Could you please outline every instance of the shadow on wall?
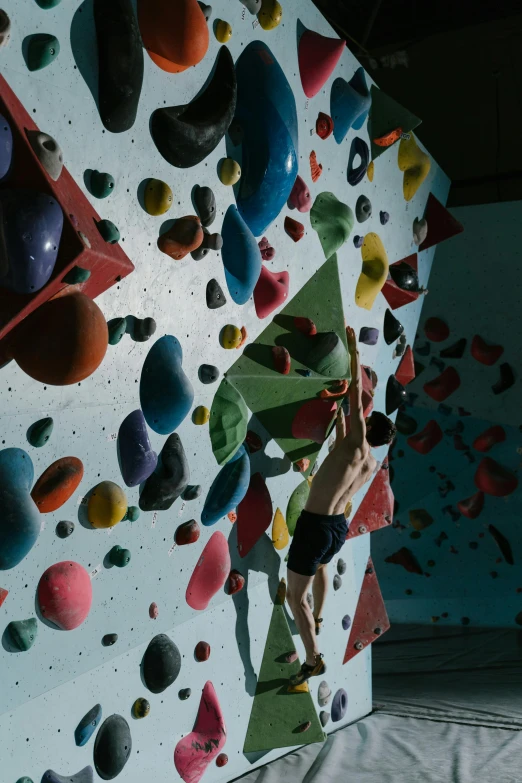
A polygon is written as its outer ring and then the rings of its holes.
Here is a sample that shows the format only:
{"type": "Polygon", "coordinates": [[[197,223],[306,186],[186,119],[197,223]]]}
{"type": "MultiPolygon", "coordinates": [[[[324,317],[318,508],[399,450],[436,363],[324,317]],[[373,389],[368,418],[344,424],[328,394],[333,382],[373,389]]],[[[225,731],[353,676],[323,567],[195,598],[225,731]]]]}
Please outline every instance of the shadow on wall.
{"type": "Polygon", "coordinates": [[[70,40],[73,56],[77,67],[92,95],[97,108],[99,109],[98,95],[99,79],[96,31],[94,19],[93,0],[84,0],[75,13],[72,20],[70,32],[70,40]]]}

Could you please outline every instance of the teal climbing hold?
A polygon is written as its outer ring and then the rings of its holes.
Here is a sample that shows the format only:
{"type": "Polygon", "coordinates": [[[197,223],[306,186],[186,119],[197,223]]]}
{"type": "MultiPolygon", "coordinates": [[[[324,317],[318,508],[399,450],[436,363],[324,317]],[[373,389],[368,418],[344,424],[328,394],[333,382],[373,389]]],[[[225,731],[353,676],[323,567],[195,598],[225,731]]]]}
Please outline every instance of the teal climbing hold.
{"type": "Polygon", "coordinates": [[[129,550],[122,547],[118,545],[115,545],[108,554],[108,558],[110,563],[115,566],[122,568],[128,565],[131,559],[131,554],[129,550]]]}
{"type": "Polygon", "coordinates": [[[351,208],[340,200],[331,192],[321,192],[316,198],[310,212],[311,225],[318,234],[326,259],[330,258],[347,240],[354,226],[354,214],[351,208]]]}
{"type": "Polygon", "coordinates": [[[41,530],[41,522],[40,513],[30,494],[31,487],[34,479],[34,469],[31,459],[27,453],[21,449],[15,448],[8,448],[0,451],[0,507],[2,511],[0,518],[0,570],[8,570],[18,565],[34,546],[41,530]]]}
{"type": "Polygon", "coordinates": [[[93,196],[99,199],[107,198],[113,191],[115,187],[115,182],[114,177],[110,174],[105,172],[101,172],[97,170],[93,170],[90,179],[90,191],[93,196]]]}
{"type": "Polygon", "coordinates": [[[127,510],[126,514],[121,521],[128,521],[132,522],[137,521],[140,516],[140,509],[136,506],[129,506],[127,510]]]}
{"type": "Polygon", "coordinates": [[[359,130],[365,122],[371,103],[371,96],[366,82],[364,69],[359,66],[349,83],[339,77],[335,79],[332,85],[330,100],[330,114],[334,123],[333,135],[337,143],[341,144],[350,129],[359,130]]]}
{"type": "Polygon", "coordinates": [[[46,417],[32,424],[27,431],[27,439],[31,446],[38,448],[43,447],[48,441],[52,433],[54,424],[52,417],[46,417]]]}
{"type": "Polygon", "coordinates": [[[62,1],[60,0],[36,0],[36,2],[40,8],[44,9],[45,10],[51,9],[57,6],[62,1]]]}
{"type": "Polygon", "coordinates": [[[17,650],[21,652],[29,650],[32,646],[36,638],[38,629],[36,618],[30,618],[26,620],[16,621],[11,621],[7,627],[7,633],[12,644],[17,650]]]}
{"type": "Polygon", "coordinates": [[[42,33],[28,36],[23,43],[27,42],[26,57],[27,68],[31,71],[41,70],[51,64],[56,58],[60,51],[60,45],[58,40],[54,35],[42,33]]]}
{"type": "Polygon", "coordinates": [[[26,776],[23,776],[16,781],[16,783],[33,783],[33,780],[30,778],[26,776]]]}
{"type": "Polygon", "coordinates": [[[210,487],[201,515],[202,524],[210,527],[231,511],[235,509],[243,499],[248,489],[250,477],[250,458],[243,444],[233,457],[221,469],[210,487]]]}
{"type": "Polygon", "coordinates": [[[96,223],[98,229],[103,239],[108,243],[113,244],[117,243],[120,239],[120,233],[118,229],[115,224],[111,221],[107,219],[102,219],[96,223]]]}
{"type": "Polygon", "coordinates": [[[96,729],[100,722],[102,714],[102,708],[100,704],[97,704],[86,713],[76,728],[74,733],[76,745],[80,747],[86,744],[96,729]]]}
{"type": "Polygon", "coordinates": [[[79,266],[75,265],[64,277],[61,281],[69,285],[76,285],[85,282],[89,279],[91,275],[91,271],[83,268],[79,266]]]}
{"type": "Polygon", "coordinates": [[[126,318],[119,317],[110,320],[107,324],[109,337],[108,341],[110,345],[117,345],[121,340],[123,336],[126,332],[127,326],[127,322],[126,318]]]}
{"type": "Polygon", "coordinates": [[[140,383],[140,399],[142,412],[149,427],[159,434],[167,435],[174,431],[183,421],[192,408],[194,396],[194,390],[182,367],[183,353],[179,341],[173,335],[165,335],[156,341],[151,348],[143,365],[140,383]]]}

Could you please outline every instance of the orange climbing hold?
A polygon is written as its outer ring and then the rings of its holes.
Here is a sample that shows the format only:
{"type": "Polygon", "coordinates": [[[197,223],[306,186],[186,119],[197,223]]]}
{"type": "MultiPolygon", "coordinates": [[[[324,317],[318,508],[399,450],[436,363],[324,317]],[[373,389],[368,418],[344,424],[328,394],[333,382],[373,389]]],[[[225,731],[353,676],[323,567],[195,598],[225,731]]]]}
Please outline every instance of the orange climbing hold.
{"type": "Polygon", "coordinates": [[[297,330],[306,336],[311,337],[317,334],[317,329],[315,323],[311,319],[304,317],[294,317],[294,324],[297,330]]]}
{"type": "Polygon", "coordinates": [[[314,150],[310,154],[310,161],[311,177],[313,182],[316,182],[320,177],[322,173],[322,165],[317,162],[316,154],[314,150]]]}
{"type": "Polygon", "coordinates": [[[332,389],[324,389],[319,393],[320,398],[325,399],[339,399],[345,397],[348,391],[349,382],[345,379],[337,382],[337,386],[332,389]]]}
{"type": "Polygon", "coordinates": [[[200,62],[206,54],[209,43],[209,33],[206,19],[197,0],[138,0],[138,20],[144,47],[155,64],[161,69],[170,73],[179,73],[200,62]]]}
{"type": "Polygon", "coordinates": [[[248,338],[248,333],[245,326],[240,327],[241,338],[236,348],[237,349],[241,348],[244,345],[248,338]]]}
{"type": "Polygon", "coordinates": [[[296,461],[294,464],[298,472],[304,473],[309,468],[310,464],[310,460],[307,458],[303,458],[301,459],[296,461]]]}
{"type": "Polygon", "coordinates": [[[378,138],[373,139],[374,144],[381,147],[388,147],[392,145],[401,138],[403,131],[401,127],[398,127],[387,134],[386,134],[378,138]]]}
{"type": "Polygon", "coordinates": [[[84,471],[83,463],[77,457],[65,457],[57,460],[48,467],[36,482],[31,493],[32,498],[41,513],[49,513],[57,510],[71,497],[79,485],[83,477],[84,471]]]}
{"type": "Polygon", "coordinates": [[[197,249],[203,243],[204,233],[198,216],[185,216],[176,220],[170,229],[159,237],[157,241],[158,248],[164,253],[175,260],[181,260],[189,253],[197,249]]]}
{"type": "Polygon", "coordinates": [[[232,525],[233,524],[237,521],[237,514],[235,511],[232,511],[228,512],[227,516],[232,525]]]}

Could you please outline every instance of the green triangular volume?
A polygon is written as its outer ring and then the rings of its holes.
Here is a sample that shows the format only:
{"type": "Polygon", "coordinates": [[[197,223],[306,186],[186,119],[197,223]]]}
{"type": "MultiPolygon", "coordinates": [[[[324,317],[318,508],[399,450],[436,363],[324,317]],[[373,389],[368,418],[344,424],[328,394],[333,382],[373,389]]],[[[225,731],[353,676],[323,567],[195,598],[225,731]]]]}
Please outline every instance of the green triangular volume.
{"type": "Polygon", "coordinates": [[[371,147],[372,161],[391,147],[381,147],[374,143],[374,139],[381,137],[400,127],[404,133],[410,132],[421,124],[422,120],[381,90],[372,85],[371,90],[372,101],[369,113],[367,126],[371,147]]]}
{"type": "Polygon", "coordinates": [[[223,465],[231,459],[245,440],[247,430],[248,410],[241,393],[225,378],[221,382],[215,394],[210,413],[209,430],[214,455],[219,465],[223,465]]]}

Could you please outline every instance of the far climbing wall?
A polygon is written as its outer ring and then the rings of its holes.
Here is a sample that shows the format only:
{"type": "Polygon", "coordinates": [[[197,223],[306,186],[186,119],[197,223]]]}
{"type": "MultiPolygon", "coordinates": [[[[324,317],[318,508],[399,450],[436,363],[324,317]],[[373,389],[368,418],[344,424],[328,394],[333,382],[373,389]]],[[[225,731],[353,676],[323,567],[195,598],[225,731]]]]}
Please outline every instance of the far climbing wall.
{"type": "Polygon", "coordinates": [[[522,439],[520,409],[520,376],[522,369],[519,347],[520,269],[518,250],[522,237],[519,220],[520,202],[458,208],[450,211],[465,227],[464,234],[440,246],[414,347],[418,377],[408,386],[409,400],[398,420],[402,432],[393,450],[393,488],[397,504],[393,526],[374,539],[372,548],[391,621],[509,627],[522,624],[522,583],[519,564],[522,556],[521,491],[522,439]],[[433,388],[432,381],[452,368],[461,384],[440,402],[425,392],[433,388]],[[482,474],[496,479],[491,485],[500,495],[480,491],[482,474]],[[513,385],[505,387],[501,382],[501,365],[512,368],[513,385]],[[418,433],[432,433],[424,439],[418,433]]]}
{"type": "MultiPolygon", "coordinates": [[[[3,457],[1,477],[9,490],[16,483],[15,523],[29,519],[32,541],[13,539],[7,514],[2,521],[8,555],[0,572],[0,618],[2,623],[0,749],[3,779],[16,781],[25,775],[37,783],[48,768],[68,777],[92,762],[95,741],[98,767],[126,762],[121,780],[191,780],[224,781],[367,714],[371,709],[370,643],[388,627],[377,584],[383,566],[371,562],[368,531],[388,525],[385,481],[379,474],[378,509],[367,527],[361,523],[330,570],[338,577],[329,597],[321,642],[329,668],[319,703],[317,681],[307,693],[286,694],[286,680],[297,666],[292,650],[281,650],[281,625],[302,661],[303,649],[289,611],[277,605],[276,592],[284,570],[288,541],[308,484],[291,462],[304,459],[305,476],[326,456],[323,441],[337,398],[321,403],[322,429],[318,443],[307,429],[292,429],[299,399],[316,407],[317,395],[348,376],[342,323],[380,330],[377,345],[360,344],[362,363],[377,373],[374,408],[384,410],[387,379],[397,369],[396,336],[386,345],[382,332],[387,301],[380,293],[389,265],[414,253],[412,223],[423,215],[430,192],[444,204],[449,181],[410,136],[399,143],[397,128],[409,133],[420,121],[374,89],[354,58],[344,49],[331,76],[324,63],[330,53],[310,48],[299,72],[297,44],[305,29],[335,36],[309,0],[286,0],[280,21],[276,3],[264,3],[259,19],[236,0],[215,0],[206,33],[195,3],[187,2],[198,36],[181,40],[171,4],[149,2],[140,21],[145,46],[141,95],[139,41],[128,2],[96,3],[104,73],[97,75],[93,2],[4,1],[3,8],[11,19],[11,40],[0,52],[3,76],[36,126],[60,142],[66,166],[55,190],[78,254],[119,259],[120,270],[100,264],[65,280],[69,260],[60,255],[41,294],[18,301],[10,288],[3,301],[37,310],[61,287],[66,305],[80,301],[90,314],[94,296],[109,326],[110,344],[99,368],[68,386],[45,375],[54,357],[44,310],[1,357],[16,359],[0,369],[2,448],[24,449],[34,465],[34,479],[20,452],[3,457]],[[172,115],[152,112],[191,101],[204,85],[209,91],[194,113],[212,124],[217,147],[197,146],[172,115]],[[175,220],[195,213],[195,185],[211,187],[216,199],[216,220],[209,229],[224,239],[206,239],[209,250],[201,253],[201,226],[175,220]],[[292,317],[313,318],[320,333],[336,332],[335,346],[325,339],[310,370],[292,317]],[[69,569],[48,569],[59,562],[74,563],[74,612],[57,607],[52,599],[69,569]],[[127,12],[121,34],[135,53],[121,74],[109,30],[127,12]],[[238,74],[238,127],[230,122],[232,61],[216,40],[215,30],[235,61],[245,52],[238,74]],[[202,510],[212,484],[228,460],[237,491],[224,499],[220,475],[212,509],[202,510]],[[273,347],[289,348],[293,364],[288,377],[265,365],[273,347]],[[80,215],[60,187],[69,174],[89,200],[80,215]],[[46,514],[29,499],[28,490],[49,466],[66,456],[32,495],[50,503],[46,514]],[[229,756],[223,769],[215,752],[192,755],[191,731],[200,745],[217,733],[212,749],[229,756]],[[203,384],[202,363],[231,374],[227,383],[203,384]],[[276,737],[266,722],[283,698],[286,724],[276,737]],[[140,494],[140,487],[173,430],[153,482],[140,494]],[[249,78],[264,90],[264,104],[250,107],[249,78]],[[246,583],[233,597],[230,588],[229,571],[237,569],[246,583]],[[188,481],[202,492],[190,501],[176,496],[188,481]],[[290,209],[285,202],[297,173],[304,179],[290,209]],[[240,368],[242,356],[256,363],[260,382],[240,368]],[[143,655],[161,675],[159,686],[148,679],[143,655]],[[154,36],[159,31],[176,31],[163,49],[154,36]],[[83,717],[99,703],[103,712],[77,729],[83,717]],[[180,169],[178,133],[189,143],[180,169]],[[31,424],[52,417],[52,434],[44,425],[28,433],[31,424]],[[265,172],[256,170],[259,149],[268,157],[265,172]],[[239,163],[245,189],[232,190],[239,163]],[[206,299],[207,283],[215,278],[220,286],[206,299]],[[376,103],[369,127],[365,117],[372,99],[376,103]],[[310,51],[324,62],[319,76],[310,51]],[[217,720],[205,725],[206,704],[217,720]],[[126,419],[141,406],[146,418],[126,419]],[[140,697],[150,701],[150,715],[138,703],[140,697]],[[123,109],[115,98],[125,84],[123,109]],[[238,220],[235,205],[256,236],[238,220]],[[8,632],[8,623],[32,619],[8,632]],[[259,181],[258,201],[248,201],[259,181]],[[250,297],[259,274],[263,285],[250,297]]],[[[413,341],[423,297],[398,312],[407,342],[413,341]]],[[[91,337],[71,316],[64,345],[81,348],[85,362],[91,337]]],[[[419,282],[426,287],[435,252],[432,247],[418,254],[419,282]]],[[[54,193],[47,173],[39,186],[54,193]]],[[[5,180],[0,189],[29,185],[5,180]]],[[[372,377],[365,375],[367,404],[372,377]]],[[[23,142],[24,120],[14,150],[23,142]]],[[[354,518],[364,496],[354,500],[354,518]]]]}

